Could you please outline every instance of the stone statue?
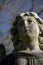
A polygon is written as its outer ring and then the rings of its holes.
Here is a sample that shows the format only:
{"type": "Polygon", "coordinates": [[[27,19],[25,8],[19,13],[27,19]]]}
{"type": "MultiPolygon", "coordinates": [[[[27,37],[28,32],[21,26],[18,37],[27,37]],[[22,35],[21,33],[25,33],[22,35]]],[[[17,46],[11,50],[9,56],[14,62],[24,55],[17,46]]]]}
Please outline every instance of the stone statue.
{"type": "MultiPolygon", "coordinates": [[[[22,53],[26,53],[31,54],[36,56],[34,57],[41,58],[43,57],[43,20],[34,12],[27,12],[25,13],[20,13],[16,18],[13,24],[13,26],[11,30],[12,38],[13,43],[15,48],[14,50],[17,52],[22,53]]],[[[20,61],[18,61],[19,65],[23,65],[27,65],[27,59],[26,59],[22,57],[22,58],[17,59],[20,61]],[[23,62],[24,63],[22,63],[22,62],[23,62]],[[20,64],[20,63],[21,63],[21,64],[20,64]]],[[[41,63],[41,65],[43,64],[42,60],[37,59],[39,60],[36,61],[39,61],[35,63],[40,65],[40,61],[41,63]]],[[[34,63],[35,61],[36,60],[33,61],[34,63]]],[[[33,65],[34,65],[34,64],[33,63],[33,65]]]]}
{"type": "Polygon", "coordinates": [[[42,45],[43,47],[43,20],[34,12],[28,12],[24,13],[20,13],[16,18],[13,24],[13,26],[11,30],[12,37],[13,43],[14,41],[15,51],[16,51],[29,53],[30,52],[34,52],[32,51],[37,52],[41,52],[43,50],[42,45]]]}
{"type": "MultiPolygon", "coordinates": [[[[13,21],[13,26],[11,30],[12,39],[14,46],[14,52],[6,57],[4,61],[4,65],[6,65],[7,62],[7,65],[43,65],[43,59],[42,61],[43,55],[43,47],[42,49],[43,45],[43,20],[34,12],[27,12],[25,13],[21,13],[17,15],[14,22],[13,21]],[[12,54],[13,54],[13,55],[12,56],[12,54]],[[12,61],[12,62],[11,63],[11,61],[12,61]]],[[[0,64],[2,65],[2,63],[0,64]]]]}

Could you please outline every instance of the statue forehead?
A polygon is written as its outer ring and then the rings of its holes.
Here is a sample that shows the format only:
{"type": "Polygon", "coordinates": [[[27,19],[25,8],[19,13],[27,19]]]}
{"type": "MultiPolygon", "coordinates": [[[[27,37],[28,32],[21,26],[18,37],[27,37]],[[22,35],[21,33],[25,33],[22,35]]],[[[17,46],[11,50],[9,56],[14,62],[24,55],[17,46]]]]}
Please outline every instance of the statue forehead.
{"type": "Polygon", "coordinates": [[[26,22],[24,21],[30,22],[30,21],[35,23],[36,22],[38,21],[32,16],[28,15],[24,13],[22,13],[18,16],[20,18],[18,19],[19,23],[21,23],[26,22]]]}
{"type": "MultiPolygon", "coordinates": [[[[17,20],[21,19],[28,20],[26,19],[32,20],[36,18],[33,16],[37,15],[35,12],[33,15],[33,12],[27,12],[25,13],[21,13],[18,15],[19,19],[17,20]]],[[[38,16],[36,16],[36,17],[37,17],[38,16]]]]}
{"type": "Polygon", "coordinates": [[[41,24],[43,23],[43,20],[37,15],[37,13],[34,12],[24,12],[24,13],[20,13],[19,15],[21,16],[22,18],[24,18],[24,20],[27,20],[25,19],[27,17],[28,18],[28,16],[30,16],[29,19],[32,19],[33,20],[31,17],[34,17],[35,20],[37,20],[37,22],[39,22],[41,24]],[[25,17],[25,18],[24,18],[25,17]]]}

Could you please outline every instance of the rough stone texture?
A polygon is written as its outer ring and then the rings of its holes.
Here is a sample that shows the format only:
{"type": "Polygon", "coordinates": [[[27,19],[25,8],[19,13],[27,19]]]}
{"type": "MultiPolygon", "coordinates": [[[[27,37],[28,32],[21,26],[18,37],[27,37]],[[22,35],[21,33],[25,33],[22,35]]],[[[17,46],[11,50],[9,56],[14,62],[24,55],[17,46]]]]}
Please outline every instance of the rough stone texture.
{"type": "MultiPolygon", "coordinates": [[[[14,23],[13,21],[13,26],[11,30],[12,39],[15,47],[16,52],[17,51],[18,51],[22,50],[20,51],[25,50],[27,49],[28,50],[31,49],[29,50],[34,50],[34,52],[41,52],[39,51],[43,50],[42,45],[43,47],[43,32],[42,34],[43,30],[43,20],[34,12],[27,12],[25,13],[21,13],[17,16],[16,17],[14,23]],[[14,42],[15,42],[15,43],[14,44],[14,42]],[[29,48],[30,49],[28,49],[28,48],[29,48]],[[16,51],[16,49],[17,49],[17,50],[16,51]]],[[[28,52],[29,51],[27,51],[27,52],[28,52]]]]}
{"type": "MultiPolygon", "coordinates": [[[[36,65],[39,64],[39,65],[43,65],[43,40],[42,42],[43,38],[43,32],[42,34],[43,30],[43,20],[34,12],[28,12],[24,13],[20,13],[20,14],[16,16],[15,21],[13,21],[13,26],[11,30],[11,33],[13,42],[15,49],[13,49],[17,52],[21,53],[25,53],[34,55],[37,59],[36,60],[36,65]],[[16,39],[15,37],[16,35],[16,39]],[[14,44],[14,42],[15,42],[15,43],[14,44]]],[[[23,60],[25,59],[26,61],[25,65],[27,65],[27,59],[26,59],[24,58],[20,58],[16,61],[19,63],[18,65],[20,65],[21,62],[21,65],[23,61],[23,65],[25,61],[23,60]],[[18,62],[18,61],[19,61],[20,62],[18,62]]],[[[35,59],[34,60],[35,62],[35,59]]]]}

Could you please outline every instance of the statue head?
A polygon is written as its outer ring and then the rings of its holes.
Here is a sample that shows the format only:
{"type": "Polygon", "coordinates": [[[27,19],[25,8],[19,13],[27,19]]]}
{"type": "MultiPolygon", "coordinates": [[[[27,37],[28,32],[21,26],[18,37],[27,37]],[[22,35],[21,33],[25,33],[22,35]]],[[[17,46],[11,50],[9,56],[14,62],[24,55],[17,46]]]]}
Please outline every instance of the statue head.
{"type": "MultiPolygon", "coordinates": [[[[43,38],[43,33],[42,35],[43,29],[43,20],[34,12],[27,12],[25,13],[21,13],[17,15],[14,22],[13,21],[13,26],[11,30],[12,37],[13,41],[15,44],[16,46],[16,42],[17,44],[19,40],[21,40],[25,42],[26,42],[26,41],[30,43],[32,41],[36,41],[34,40],[38,41],[37,40],[39,41],[39,45],[41,49],[40,42],[41,44],[41,39],[39,38],[43,38]]],[[[33,43],[33,45],[34,45],[34,44],[33,43]]]]}

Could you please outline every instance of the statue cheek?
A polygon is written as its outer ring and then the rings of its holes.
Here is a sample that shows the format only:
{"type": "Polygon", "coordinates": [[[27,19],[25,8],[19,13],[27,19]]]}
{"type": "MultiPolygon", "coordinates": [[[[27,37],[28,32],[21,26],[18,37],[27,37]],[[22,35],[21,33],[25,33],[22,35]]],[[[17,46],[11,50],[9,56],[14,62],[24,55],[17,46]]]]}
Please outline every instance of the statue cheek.
{"type": "Polygon", "coordinates": [[[33,31],[38,37],[39,33],[39,27],[37,23],[34,23],[33,27],[33,31]]]}

